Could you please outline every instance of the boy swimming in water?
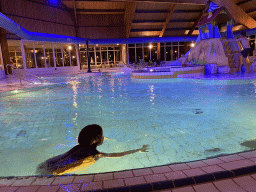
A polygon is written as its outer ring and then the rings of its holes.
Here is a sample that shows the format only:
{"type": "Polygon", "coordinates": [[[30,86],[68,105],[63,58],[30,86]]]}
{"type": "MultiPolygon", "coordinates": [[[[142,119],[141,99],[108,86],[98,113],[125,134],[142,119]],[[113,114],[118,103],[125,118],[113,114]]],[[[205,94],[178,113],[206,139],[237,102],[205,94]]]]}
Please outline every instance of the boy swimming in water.
{"type": "Polygon", "coordinates": [[[79,134],[78,141],[79,144],[73,147],[72,149],[65,153],[49,159],[42,163],[37,167],[37,174],[49,174],[60,175],[65,174],[76,171],[81,171],[85,169],[90,165],[96,162],[99,158],[106,157],[119,157],[137,152],[148,152],[147,150],[149,145],[143,145],[142,148],[118,153],[102,153],[97,150],[97,146],[102,145],[104,140],[103,133],[101,126],[95,124],[91,124],[93,125],[88,125],[81,130],[79,134]]]}

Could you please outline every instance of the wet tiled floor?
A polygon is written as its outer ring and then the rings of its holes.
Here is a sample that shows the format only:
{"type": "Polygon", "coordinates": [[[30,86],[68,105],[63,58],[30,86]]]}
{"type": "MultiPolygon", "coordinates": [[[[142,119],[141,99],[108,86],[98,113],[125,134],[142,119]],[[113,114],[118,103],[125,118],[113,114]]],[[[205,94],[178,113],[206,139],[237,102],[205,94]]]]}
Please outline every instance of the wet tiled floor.
{"type": "MultiPolygon", "coordinates": [[[[215,191],[228,192],[249,191],[251,192],[256,191],[256,150],[245,152],[223,156],[197,161],[178,164],[164,165],[164,166],[107,173],[98,174],[82,175],[52,176],[12,177],[0,179],[0,192],[41,192],[80,191],[150,191],[195,192],[215,191]]],[[[28,84],[21,86],[18,81],[13,80],[12,84],[6,80],[0,80],[1,92],[18,89],[32,86],[28,84]]]]}

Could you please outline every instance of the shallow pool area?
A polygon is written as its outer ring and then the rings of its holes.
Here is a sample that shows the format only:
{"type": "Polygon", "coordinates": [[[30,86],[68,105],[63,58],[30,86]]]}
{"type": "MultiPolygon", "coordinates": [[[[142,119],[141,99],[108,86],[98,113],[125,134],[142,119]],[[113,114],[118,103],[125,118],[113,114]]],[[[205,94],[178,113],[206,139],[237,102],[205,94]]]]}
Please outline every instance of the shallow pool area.
{"type": "Polygon", "coordinates": [[[96,77],[70,76],[47,79],[52,83],[44,86],[1,93],[0,110],[0,129],[1,133],[0,142],[1,149],[0,176],[19,176],[34,175],[37,165],[49,158],[58,155],[67,151],[77,144],[77,138],[80,131],[86,125],[95,123],[101,125],[103,129],[104,136],[109,138],[97,150],[108,153],[121,152],[140,148],[147,143],[150,147],[149,152],[145,153],[136,153],[118,158],[109,158],[101,159],[84,171],[76,174],[99,173],[149,167],[173,163],[197,160],[222,154],[229,154],[252,149],[241,145],[242,142],[255,139],[256,131],[255,105],[256,95],[256,83],[255,79],[242,80],[180,79],[155,79],[151,80],[131,79],[130,74],[117,73],[111,74],[105,74],[96,77]]]}

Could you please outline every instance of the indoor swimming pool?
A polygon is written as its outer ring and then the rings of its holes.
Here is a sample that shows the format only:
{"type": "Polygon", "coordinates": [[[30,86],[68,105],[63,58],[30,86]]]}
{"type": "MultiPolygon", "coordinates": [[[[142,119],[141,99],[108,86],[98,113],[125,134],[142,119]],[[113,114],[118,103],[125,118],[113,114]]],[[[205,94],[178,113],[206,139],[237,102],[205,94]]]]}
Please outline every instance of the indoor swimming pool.
{"type": "Polygon", "coordinates": [[[256,139],[256,80],[251,79],[245,80],[187,79],[155,79],[151,80],[139,79],[131,79],[130,74],[119,73],[107,74],[99,76],[70,76],[45,78],[49,83],[44,86],[6,92],[1,93],[0,102],[0,176],[22,176],[35,175],[38,164],[52,157],[68,151],[77,144],[78,134],[83,127],[89,124],[99,124],[103,129],[104,136],[108,138],[102,145],[97,148],[100,152],[109,153],[121,152],[140,148],[144,145],[150,145],[147,153],[136,153],[117,158],[102,158],[82,172],[73,172],[73,174],[81,174],[98,173],[149,167],[181,162],[197,160],[224,154],[234,153],[253,149],[240,144],[246,141],[256,139]]]}

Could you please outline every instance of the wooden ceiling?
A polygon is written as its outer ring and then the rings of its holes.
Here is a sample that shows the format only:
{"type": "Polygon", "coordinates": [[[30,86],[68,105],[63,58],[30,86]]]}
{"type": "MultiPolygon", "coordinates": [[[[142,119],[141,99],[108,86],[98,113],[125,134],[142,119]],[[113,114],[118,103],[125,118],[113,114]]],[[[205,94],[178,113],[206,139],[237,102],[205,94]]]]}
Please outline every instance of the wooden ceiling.
{"type": "MultiPolygon", "coordinates": [[[[76,14],[76,19],[78,15],[119,15],[123,16],[125,27],[124,33],[126,38],[133,37],[150,37],[175,36],[194,35],[198,35],[198,30],[196,26],[204,14],[203,13],[206,7],[207,0],[137,0],[139,1],[131,0],[112,0],[100,1],[66,0],[62,0],[63,4],[76,14]]],[[[232,9],[236,11],[239,10],[240,17],[248,16],[253,24],[248,26],[242,19],[235,23],[234,29],[239,30],[250,28],[250,26],[256,26],[256,0],[211,0],[216,3],[216,2],[220,1],[225,4],[222,5],[233,4],[232,9]]]]}

